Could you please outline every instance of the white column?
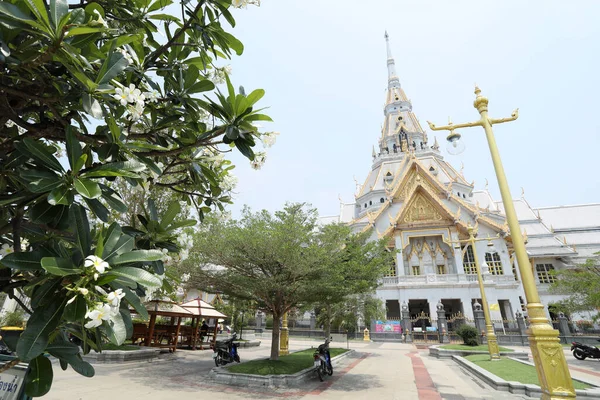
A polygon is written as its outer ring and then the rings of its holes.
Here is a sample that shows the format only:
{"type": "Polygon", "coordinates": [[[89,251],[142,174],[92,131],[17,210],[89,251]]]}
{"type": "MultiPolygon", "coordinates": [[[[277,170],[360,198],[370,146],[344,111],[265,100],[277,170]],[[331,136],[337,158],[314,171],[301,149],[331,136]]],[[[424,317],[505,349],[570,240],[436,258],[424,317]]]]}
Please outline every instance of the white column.
{"type": "Polygon", "coordinates": [[[397,232],[395,236],[395,243],[396,249],[400,249],[399,250],[396,255],[397,276],[404,276],[405,274],[405,270],[403,260],[403,251],[401,237],[401,233],[397,232]]]}

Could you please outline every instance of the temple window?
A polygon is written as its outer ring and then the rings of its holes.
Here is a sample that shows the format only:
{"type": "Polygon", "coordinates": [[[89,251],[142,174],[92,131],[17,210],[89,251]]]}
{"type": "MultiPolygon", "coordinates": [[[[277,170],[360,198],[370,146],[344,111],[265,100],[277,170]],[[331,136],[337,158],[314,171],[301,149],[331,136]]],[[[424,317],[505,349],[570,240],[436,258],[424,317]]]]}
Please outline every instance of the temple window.
{"type": "Polygon", "coordinates": [[[485,261],[488,266],[490,274],[495,275],[503,275],[503,269],[500,257],[498,253],[494,252],[495,253],[486,253],[485,257],[485,261]]]}
{"type": "Polygon", "coordinates": [[[420,275],[420,266],[418,265],[413,265],[412,268],[412,274],[416,276],[419,275],[420,275]]]}
{"type": "Polygon", "coordinates": [[[550,284],[555,282],[556,278],[551,271],[554,271],[554,266],[551,264],[536,264],[536,271],[539,283],[550,284]]]}
{"type": "Polygon", "coordinates": [[[468,246],[463,247],[463,265],[465,274],[477,274],[477,269],[474,256],[473,249],[471,245],[466,245],[468,246]]]}
{"type": "Polygon", "coordinates": [[[442,275],[446,274],[446,266],[444,265],[437,265],[437,274],[442,275]]]}
{"type": "Polygon", "coordinates": [[[384,198],[380,198],[380,203],[384,203],[385,201],[385,199],[384,198]]]}

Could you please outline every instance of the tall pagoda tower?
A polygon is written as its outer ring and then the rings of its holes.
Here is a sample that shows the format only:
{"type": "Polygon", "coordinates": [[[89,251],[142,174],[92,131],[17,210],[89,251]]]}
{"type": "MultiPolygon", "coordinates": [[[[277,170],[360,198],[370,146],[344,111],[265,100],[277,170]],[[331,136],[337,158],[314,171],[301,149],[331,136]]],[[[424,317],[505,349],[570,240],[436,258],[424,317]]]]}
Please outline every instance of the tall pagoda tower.
{"type": "Polygon", "coordinates": [[[356,232],[370,232],[372,239],[387,238],[390,249],[398,250],[396,260],[376,294],[386,302],[389,318],[400,317],[400,308],[407,307],[412,315],[436,316],[437,304],[442,303],[448,315],[459,313],[473,317],[472,304],[480,299],[473,253],[477,251],[480,261],[486,260],[486,285],[490,285],[488,296],[489,302],[499,302],[502,317],[511,318],[520,308],[520,288],[513,272],[508,233],[504,217],[495,204],[479,204],[473,197],[473,183],[469,183],[462,174],[443,159],[436,139],[431,143],[413,111],[413,106],[402,87],[391,51],[389,37],[386,31],[388,81],[384,109],[384,122],[377,146],[373,147],[371,168],[366,179],[355,195],[355,203],[342,205],[341,221],[349,223],[356,232]],[[489,237],[496,250],[489,254],[486,241],[478,242],[474,248],[456,243],[468,237],[468,228],[476,226],[480,237],[489,237]]]}

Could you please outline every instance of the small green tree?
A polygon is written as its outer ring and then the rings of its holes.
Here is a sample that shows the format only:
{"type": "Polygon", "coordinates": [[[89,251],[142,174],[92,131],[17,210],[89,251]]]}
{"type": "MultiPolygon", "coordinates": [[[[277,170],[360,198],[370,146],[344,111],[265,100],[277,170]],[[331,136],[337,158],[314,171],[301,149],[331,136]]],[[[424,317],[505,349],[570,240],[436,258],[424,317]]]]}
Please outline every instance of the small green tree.
{"type": "Polygon", "coordinates": [[[577,265],[576,267],[552,272],[556,277],[555,282],[551,285],[550,289],[552,293],[561,294],[566,296],[560,303],[558,310],[567,313],[571,313],[587,311],[595,312],[593,318],[596,322],[600,317],[598,311],[600,308],[600,253],[596,253],[595,257],[588,259],[585,263],[577,265]]]}
{"type": "Polygon", "coordinates": [[[195,237],[195,248],[190,257],[198,267],[191,271],[190,284],[213,291],[217,289],[233,297],[253,301],[259,309],[273,316],[271,359],[277,361],[279,353],[279,323],[283,314],[300,305],[313,304],[319,300],[334,299],[351,291],[358,293],[372,290],[377,284],[377,280],[389,264],[391,255],[380,242],[368,242],[365,235],[352,235],[348,227],[341,225],[318,227],[316,210],[302,204],[287,204],[283,210],[271,214],[265,210],[255,213],[245,207],[239,221],[214,219],[202,226],[200,231],[195,237]]]}

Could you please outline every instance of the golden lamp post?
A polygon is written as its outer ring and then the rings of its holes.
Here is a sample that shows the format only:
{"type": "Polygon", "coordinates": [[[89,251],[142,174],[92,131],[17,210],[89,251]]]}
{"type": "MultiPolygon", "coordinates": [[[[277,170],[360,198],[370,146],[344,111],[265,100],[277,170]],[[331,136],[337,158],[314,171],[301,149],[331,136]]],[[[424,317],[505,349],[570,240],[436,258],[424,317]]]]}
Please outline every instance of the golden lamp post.
{"type": "Polygon", "coordinates": [[[448,150],[451,154],[457,154],[465,148],[460,139],[461,135],[455,132],[455,129],[462,128],[480,126],[484,128],[499,186],[518,264],[527,303],[528,317],[530,323],[527,333],[542,392],[541,400],[564,399],[571,399],[576,397],[571,378],[562,347],[559,342],[559,332],[550,325],[539,296],[517,217],[512,198],[491,125],[517,120],[519,110],[515,110],[510,118],[493,119],[488,116],[488,99],[481,95],[481,90],[476,86],[475,91],[476,97],[474,105],[481,117],[478,121],[459,124],[450,123],[445,126],[437,127],[428,121],[431,130],[446,130],[450,131],[447,139],[449,143],[448,150]]]}
{"type": "Polygon", "coordinates": [[[281,356],[289,354],[289,340],[288,317],[288,312],[284,312],[282,319],[282,326],[280,336],[280,344],[279,355],[281,356]]]}
{"type": "Polygon", "coordinates": [[[483,279],[481,269],[481,265],[478,258],[475,243],[479,241],[487,240],[490,246],[491,244],[490,238],[475,239],[475,235],[477,234],[477,229],[474,227],[468,226],[469,238],[465,240],[455,241],[448,242],[452,244],[459,244],[468,243],[473,251],[474,260],[476,269],[481,298],[485,321],[488,349],[491,360],[500,360],[500,354],[497,339],[494,328],[491,321],[489,306],[485,292],[483,279]]]}

